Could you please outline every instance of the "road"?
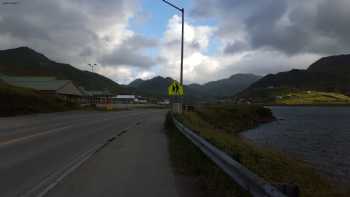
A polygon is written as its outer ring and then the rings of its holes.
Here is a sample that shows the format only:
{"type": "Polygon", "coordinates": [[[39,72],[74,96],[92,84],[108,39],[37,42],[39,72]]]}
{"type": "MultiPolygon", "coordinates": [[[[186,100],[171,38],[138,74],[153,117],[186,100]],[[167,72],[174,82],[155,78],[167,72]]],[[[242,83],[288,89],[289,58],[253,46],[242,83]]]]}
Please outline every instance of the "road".
{"type": "Polygon", "coordinates": [[[111,112],[107,113],[99,112],[71,112],[35,115],[0,119],[0,197],[25,196],[38,196],[37,189],[47,188],[45,180],[53,174],[58,172],[81,155],[97,145],[104,142],[112,136],[118,136],[111,144],[105,147],[106,151],[100,151],[59,183],[58,187],[49,192],[49,196],[137,196],[136,188],[148,195],[159,194],[170,194],[168,196],[176,196],[176,191],[166,149],[166,139],[162,130],[162,126],[165,114],[164,110],[139,110],[135,111],[111,112]],[[113,166],[106,165],[111,162],[115,162],[113,166]]]}

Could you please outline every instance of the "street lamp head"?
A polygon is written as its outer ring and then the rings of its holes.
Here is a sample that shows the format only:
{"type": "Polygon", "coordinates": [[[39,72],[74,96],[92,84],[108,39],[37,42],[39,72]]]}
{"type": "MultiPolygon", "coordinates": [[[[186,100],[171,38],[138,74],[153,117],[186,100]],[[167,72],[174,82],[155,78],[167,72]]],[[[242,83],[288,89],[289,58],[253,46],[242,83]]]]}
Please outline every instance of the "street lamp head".
{"type": "Polygon", "coordinates": [[[182,12],[185,10],[183,8],[179,8],[179,7],[173,4],[166,0],[162,0],[163,2],[178,10],[182,12]]]}

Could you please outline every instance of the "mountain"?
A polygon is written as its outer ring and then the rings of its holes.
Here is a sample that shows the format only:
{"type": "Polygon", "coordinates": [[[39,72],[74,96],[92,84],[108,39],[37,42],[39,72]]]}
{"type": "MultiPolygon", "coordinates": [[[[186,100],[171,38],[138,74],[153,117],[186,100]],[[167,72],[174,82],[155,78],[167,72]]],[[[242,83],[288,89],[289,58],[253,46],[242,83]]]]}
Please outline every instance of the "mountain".
{"type": "MultiPolygon", "coordinates": [[[[244,89],[256,81],[261,78],[261,77],[250,74],[238,74],[232,76],[229,78],[211,82],[204,84],[205,85],[195,84],[185,85],[185,93],[188,100],[192,99],[197,100],[207,100],[214,99],[231,96],[244,89]]],[[[130,83],[128,86],[135,89],[136,92],[148,95],[164,97],[168,96],[167,95],[167,89],[173,80],[174,79],[159,77],[159,76],[149,80],[144,80],[138,79],[130,83]]]]}
{"type": "Polygon", "coordinates": [[[145,80],[137,79],[129,84],[128,86],[132,88],[137,92],[135,93],[141,94],[147,96],[161,97],[165,97],[167,96],[168,86],[172,83],[173,79],[169,78],[166,78],[158,76],[159,77],[155,77],[149,80],[145,80]]]}
{"type": "Polygon", "coordinates": [[[59,79],[64,79],[73,81],[77,86],[82,86],[89,90],[104,90],[106,89],[112,92],[116,92],[125,91],[126,88],[105,77],[95,73],[80,70],[70,65],[55,62],[49,59],[45,56],[27,47],[21,47],[16,49],[2,50],[0,52],[0,73],[7,75],[13,76],[50,76],[55,77],[59,79]]]}
{"type": "Polygon", "coordinates": [[[350,72],[350,55],[341,55],[337,56],[333,56],[322,58],[321,59],[317,61],[308,68],[308,71],[311,72],[325,73],[337,75],[345,75],[349,76],[350,72]]]}
{"type": "Polygon", "coordinates": [[[229,78],[211,82],[207,83],[202,86],[201,87],[204,92],[211,97],[228,97],[234,95],[239,92],[250,86],[252,84],[260,79],[262,77],[251,74],[235,74],[237,75],[233,75],[229,78]]]}
{"type": "Polygon", "coordinates": [[[137,79],[133,81],[127,86],[134,88],[138,87],[140,85],[146,81],[141,79],[137,79]]]}
{"type": "Polygon", "coordinates": [[[311,65],[305,70],[292,70],[287,72],[283,72],[275,74],[271,74],[266,76],[254,83],[247,89],[240,93],[237,97],[246,98],[254,98],[268,96],[272,97],[276,94],[281,94],[281,92],[296,91],[309,91],[309,90],[325,92],[332,92],[350,95],[350,55],[341,55],[339,56],[331,56],[322,58],[311,65]]]}

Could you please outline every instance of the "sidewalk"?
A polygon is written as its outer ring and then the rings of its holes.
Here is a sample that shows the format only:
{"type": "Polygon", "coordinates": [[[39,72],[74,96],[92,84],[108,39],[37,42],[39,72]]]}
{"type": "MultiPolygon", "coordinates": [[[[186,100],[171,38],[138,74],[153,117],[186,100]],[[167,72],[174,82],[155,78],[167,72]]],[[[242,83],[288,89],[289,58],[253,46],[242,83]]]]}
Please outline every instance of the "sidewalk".
{"type": "Polygon", "coordinates": [[[163,126],[165,116],[165,112],[160,112],[149,117],[138,125],[129,130],[95,155],[78,169],[66,178],[51,191],[46,196],[53,197],[76,197],[80,196],[89,197],[107,197],[111,196],[116,197],[175,197],[179,196],[176,188],[175,179],[171,167],[169,159],[166,135],[163,126]]]}

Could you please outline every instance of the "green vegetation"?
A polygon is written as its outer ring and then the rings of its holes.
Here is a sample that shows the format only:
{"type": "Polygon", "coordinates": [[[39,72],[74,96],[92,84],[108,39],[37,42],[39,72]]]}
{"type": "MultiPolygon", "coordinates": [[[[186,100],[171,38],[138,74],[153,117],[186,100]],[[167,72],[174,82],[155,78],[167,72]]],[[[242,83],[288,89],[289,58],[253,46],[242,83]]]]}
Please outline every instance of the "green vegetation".
{"type": "Polygon", "coordinates": [[[21,88],[11,86],[4,83],[0,81],[0,116],[11,116],[24,114],[37,113],[44,113],[49,112],[64,111],[73,108],[75,106],[66,106],[65,103],[57,98],[50,97],[48,96],[44,96],[31,89],[21,88]]]}
{"type": "Polygon", "coordinates": [[[301,161],[289,158],[281,153],[265,148],[257,147],[248,141],[241,138],[236,132],[259,125],[259,121],[252,121],[251,118],[260,118],[266,114],[266,119],[271,119],[271,113],[260,107],[254,106],[215,106],[213,107],[204,107],[193,112],[187,112],[182,116],[178,118],[186,125],[195,131],[204,138],[233,157],[237,161],[270,183],[290,183],[297,184],[301,190],[301,196],[309,197],[314,196],[320,197],[339,196],[349,196],[349,193],[345,194],[341,194],[337,188],[333,187],[311,167],[301,161]],[[237,119],[243,123],[237,124],[237,119]],[[238,116],[240,113],[245,115],[238,116]],[[252,112],[250,116],[246,115],[252,112]],[[230,119],[230,113],[233,117],[230,119]],[[242,118],[244,116],[247,118],[242,118]]]}
{"type": "Polygon", "coordinates": [[[276,105],[346,105],[350,104],[350,97],[340,93],[329,92],[313,91],[300,90],[293,88],[273,88],[269,89],[258,89],[250,90],[244,93],[239,97],[245,100],[250,101],[254,103],[260,103],[276,105]]]}
{"type": "Polygon", "coordinates": [[[281,96],[278,98],[276,98],[276,102],[277,104],[296,105],[303,104],[308,105],[317,104],[350,104],[350,97],[342,94],[336,93],[321,92],[315,91],[299,91],[301,92],[290,93],[286,95],[281,96]]]}
{"type": "Polygon", "coordinates": [[[231,132],[236,133],[249,129],[254,128],[261,123],[269,122],[274,120],[273,114],[269,109],[263,108],[259,106],[249,105],[208,105],[205,107],[201,107],[196,109],[196,114],[200,116],[200,118],[213,125],[214,125],[216,130],[227,131],[231,132]]]}
{"type": "Polygon", "coordinates": [[[169,141],[169,147],[170,157],[175,173],[182,176],[189,177],[194,181],[193,189],[196,193],[194,197],[230,197],[235,196],[239,197],[248,196],[250,195],[240,189],[238,185],[234,184],[230,178],[226,175],[213,163],[198,149],[186,138],[179,132],[177,131],[172,122],[170,113],[169,113],[166,120],[165,124],[169,141]]]}

